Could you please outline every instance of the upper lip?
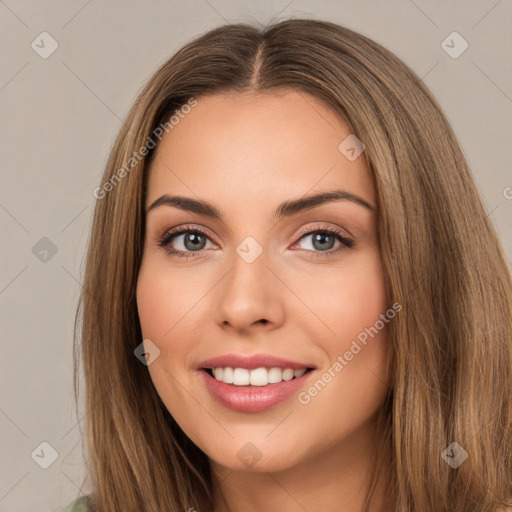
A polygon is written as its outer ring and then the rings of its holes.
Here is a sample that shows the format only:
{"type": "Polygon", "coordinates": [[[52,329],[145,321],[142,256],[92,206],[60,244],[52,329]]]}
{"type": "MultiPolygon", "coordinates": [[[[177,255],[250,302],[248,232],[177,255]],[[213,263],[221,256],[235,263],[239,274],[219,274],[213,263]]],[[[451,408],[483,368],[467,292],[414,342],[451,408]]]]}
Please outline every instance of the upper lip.
{"type": "Polygon", "coordinates": [[[234,354],[227,354],[202,361],[198,366],[199,369],[222,367],[253,369],[263,367],[269,368],[276,367],[284,369],[289,368],[294,370],[298,370],[304,368],[315,368],[312,364],[296,362],[267,354],[255,354],[250,356],[234,354]]]}

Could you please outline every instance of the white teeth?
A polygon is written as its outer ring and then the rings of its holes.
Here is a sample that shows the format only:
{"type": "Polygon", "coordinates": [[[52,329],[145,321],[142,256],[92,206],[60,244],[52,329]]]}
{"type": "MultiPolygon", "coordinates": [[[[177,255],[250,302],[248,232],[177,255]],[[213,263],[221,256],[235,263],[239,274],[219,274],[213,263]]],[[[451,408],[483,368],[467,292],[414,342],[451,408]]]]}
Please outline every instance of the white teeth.
{"type": "Polygon", "coordinates": [[[268,384],[268,371],[264,368],[257,368],[259,369],[254,369],[249,372],[249,381],[251,385],[258,386],[264,386],[268,384]]]}
{"type": "Polygon", "coordinates": [[[306,372],[306,368],[295,370],[289,368],[285,369],[274,367],[269,369],[262,367],[250,370],[242,368],[221,367],[217,367],[212,369],[213,374],[216,380],[229,384],[240,386],[252,385],[253,386],[264,386],[268,384],[279,383],[282,381],[288,381],[300,377],[306,372]]]}
{"type": "Polygon", "coordinates": [[[282,372],[281,368],[271,368],[268,372],[268,382],[271,383],[278,383],[282,381],[282,372]]]}
{"type": "Polygon", "coordinates": [[[250,378],[248,369],[239,368],[235,368],[234,370],[233,377],[233,384],[240,386],[245,385],[249,385],[250,378]]]}
{"type": "Polygon", "coordinates": [[[293,370],[291,369],[285,369],[282,374],[282,376],[283,380],[288,381],[292,379],[294,375],[293,370]]]}
{"type": "MultiPolygon", "coordinates": [[[[222,374],[222,381],[226,383],[231,384],[233,383],[233,368],[226,367],[228,368],[224,368],[222,374]]],[[[217,380],[221,380],[219,377],[217,380]]]]}

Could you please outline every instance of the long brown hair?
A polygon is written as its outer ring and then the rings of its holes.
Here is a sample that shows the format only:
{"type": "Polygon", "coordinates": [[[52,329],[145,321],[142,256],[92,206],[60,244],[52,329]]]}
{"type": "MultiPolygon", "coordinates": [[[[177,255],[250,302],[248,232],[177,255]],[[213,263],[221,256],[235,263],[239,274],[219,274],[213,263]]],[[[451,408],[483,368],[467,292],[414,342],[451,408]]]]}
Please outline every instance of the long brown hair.
{"type": "Polygon", "coordinates": [[[382,416],[392,457],[392,467],[375,464],[372,482],[378,473],[389,474],[388,498],[399,512],[493,512],[512,495],[512,282],[504,252],[483,205],[466,160],[440,106],[418,76],[392,53],[363,35],[329,22],[306,19],[289,19],[260,29],[244,24],[224,25],[193,39],[158,69],[135,101],[114,143],[99,187],[75,329],[75,391],[78,402],[78,367],[82,360],[86,393],[86,428],[88,472],[92,480],[91,508],[101,511],[163,512],[195,509],[201,512],[214,511],[212,481],[208,457],[188,439],[160,400],[146,368],[133,353],[142,340],[135,293],[145,234],[144,195],[153,148],[141,158],[140,149],[186,103],[208,94],[250,91],[271,93],[287,87],[321,99],[344,119],[361,142],[375,183],[379,208],[378,227],[389,302],[401,303],[403,310],[390,325],[389,366],[393,371],[389,399],[382,405],[382,416]],[[461,465],[453,469],[446,461],[455,451],[469,455],[461,465]],[[80,337],[78,327],[80,311],[82,316],[80,337]]]}

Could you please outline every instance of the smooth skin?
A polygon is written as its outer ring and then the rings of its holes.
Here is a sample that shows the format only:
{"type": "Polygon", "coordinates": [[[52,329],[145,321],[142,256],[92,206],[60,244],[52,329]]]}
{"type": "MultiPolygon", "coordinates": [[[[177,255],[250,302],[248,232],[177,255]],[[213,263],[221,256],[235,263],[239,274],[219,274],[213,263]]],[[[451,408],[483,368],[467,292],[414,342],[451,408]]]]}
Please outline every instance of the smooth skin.
{"type": "MultiPolygon", "coordinates": [[[[309,364],[317,368],[312,384],[342,356],[361,332],[372,325],[392,306],[387,302],[375,212],[347,199],[332,201],[275,221],[273,211],[283,202],[341,188],[360,197],[376,208],[376,193],[364,153],[351,162],[337,147],[351,133],[346,123],[319,99],[287,88],[278,94],[219,94],[200,97],[196,106],[162,138],[150,170],[145,209],[164,194],[208,201],[222,213],[222,221],[164,204],[147,213],[145,248],[137,286],[137,302],[143,337],[157,345],[161,354],[147,367],[160,398],[183,430],[210,459],[215,481],[224,498],[215,511],[279,511],[360,512],[374,442],[380,438],[373,420],[391,384],[386,369],[388,324],[383,328],[305,405],[295,396],[266,412],[238,413],[216,402],[205,387],[197,367],[202,360],[228,353],[250,354],[265,353],[309,364]],[[264,252],[249,264],[235,250],[250,235],[264,252]],[[208,235],[179,233],[165,248],[158,245],[158,239],[177,226],[203,229],[208,235]],[[355,247],[347,248],[335,237],[314,243],[317,232],[328,226],[354,241],[355,247]],[[261,452],[261,458],[250,468],[237,454],[249,442],[261,452]],[[172,249],[192,254],[183,259],[168,252],[172,249]]],[[[382,481],[377,488],[371,512],[382,512],[382,481]]]]}

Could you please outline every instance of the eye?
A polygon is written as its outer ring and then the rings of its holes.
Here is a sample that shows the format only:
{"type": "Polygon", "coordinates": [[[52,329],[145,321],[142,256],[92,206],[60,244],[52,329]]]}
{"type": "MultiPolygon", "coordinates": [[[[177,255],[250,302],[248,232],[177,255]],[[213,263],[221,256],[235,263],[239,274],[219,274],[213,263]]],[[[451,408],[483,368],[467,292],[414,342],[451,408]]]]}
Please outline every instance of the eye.
{"type": "Polygon", "coordinates": [[[355,242],[351,239],[342,234],[339,230],[329,227],[324,227],[309,231],[301,235],[297,243],[298,243],[311,237],[311,241],[304,245],[308,246],[304,250],[312,253],[311,256],[318,257],[328,256],[333,254],[355,246],[355,242]],[[336,250],[332,248],[338,240],[339,244],[336,250]]]}
{"type": "Polygon", "coordinates": [[[191,228],[186,226],[182,226],[164,234],[162,237],[157,240],[158,246],[162,247],[171,255],[175,255],[179,257],[195,257],[195,253],[200,252],[205,249],[206,242],[210,240],[206,232],[199,228],[191,228]],[[171,246],[179,239],[182,239],[176,244],[180,247],[177,249],[171,246]]]}
{"type": "MultiPolygon", "coordinates": [[[[205,231],[197,227],[181,226],[169,232],[165,232],[156,242],[159,247],[164,248],[169,255],[187,258],[200,256],[210,238],[205,231]],[[178,248],[172,246],[177,242],[178,248]]],[[[322,257],[331,255],[355,246],[355,242],[351,239],[342,234],[339,230],[329,227],[322,227],[301,234],[299,239],[296,244],[309,237],[313,237],[308,247],[302,249],[311,254],[312,257],[322,257]],[[336,249],[332,249],[333,244],[337,241],[340,243],[336,249]]]]}

